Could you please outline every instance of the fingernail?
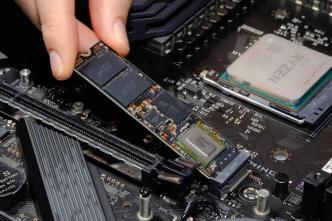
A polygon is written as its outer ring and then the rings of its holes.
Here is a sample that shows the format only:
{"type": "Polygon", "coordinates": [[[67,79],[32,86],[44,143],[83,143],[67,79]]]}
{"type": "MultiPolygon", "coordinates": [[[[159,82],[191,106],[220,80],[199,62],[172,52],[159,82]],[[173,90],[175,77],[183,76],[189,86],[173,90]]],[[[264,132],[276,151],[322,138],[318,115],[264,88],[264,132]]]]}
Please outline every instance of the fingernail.
{"type": "Polygon", "coordinates": [[[114,32],[118,41],[118,42],[122,44],[122,47],[126,47],[126,48],[129,52],[129,43],[127,35],[126,27],[122,19],[117,18],[114,24],[114,32]]]}
{"type": "Polygon", "coordinates": [[[50,60],[52,72],[56,79],[57,78],[61,78],[63,74],[63,64],[60,56],[57,51],[53,50],[49,52],[50,60]]]}

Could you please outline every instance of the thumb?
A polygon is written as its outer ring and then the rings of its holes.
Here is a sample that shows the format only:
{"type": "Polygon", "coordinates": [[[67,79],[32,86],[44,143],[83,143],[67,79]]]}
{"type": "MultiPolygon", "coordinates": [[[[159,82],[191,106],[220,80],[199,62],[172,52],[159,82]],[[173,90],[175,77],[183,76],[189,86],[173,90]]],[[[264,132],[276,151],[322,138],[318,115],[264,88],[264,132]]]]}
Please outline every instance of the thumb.
{"type": "Polygon", "coordinates": [[[94,30],[99,38],[111,47],[118,53],[123,56],[128,54],[129,50],[129,43],[126,31],[126,23],[129,10],[131,6],[131,0],[90,0],[90,11],[92,23],[94,30]]]}

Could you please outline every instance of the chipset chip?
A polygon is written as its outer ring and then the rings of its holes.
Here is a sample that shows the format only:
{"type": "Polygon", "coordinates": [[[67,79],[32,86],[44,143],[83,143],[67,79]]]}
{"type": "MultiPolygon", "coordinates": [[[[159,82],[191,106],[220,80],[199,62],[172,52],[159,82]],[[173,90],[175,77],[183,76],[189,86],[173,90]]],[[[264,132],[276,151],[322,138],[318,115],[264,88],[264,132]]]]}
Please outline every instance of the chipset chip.
{"type": "Polygon", "coordinates": [[[127,67],[126,66],[121,60],[116,57],[118,56],[114,54],[109,51],[106,52],[98,55],[94,58],[94,59],[83,66],[78,70],[92,81],[99,86],[102,86],[112,79],[127,67]]]}
{"type": "Polygon", "coordinates": [[[211,155],[217,148],[217,146],[212,142],[210,142],[210,140],[203,136],[196,136],[196,134],[191,134],[190,136],[186,138],[186,140],[187,142],[204,156],[207,157],[211,155]]]}
{"type": "Polygon", "coordinates": [[[156,107],[164,114],[173,120],[175,121],[173,122],[179,123],[184,120],[188,117],[190,113],[187,107],[179,101],[174,97],[170,95],[165,91],[163,91],[157,98],[155,102],[156,107]]]}
{"type": "Polygon", "coordinates": [[[303,46],[301,46],[278,36],[271,34],[266,34],[261,38],[232,64],[228,67],[227,71],[231,81],[240,83],[249,87],[263,92],[283,101],[295,104],[305,97],[306,93],[312,88],[325,76],[332,67],[332,58],[326,55],[303,46]]]}
{"type": "Polygon", "coordinates": [[[191,155],[194,159],[198,161],[203,165],[207,165],[225,148],[200,128],[196,126],[194,126],[178,138],[181,143],[185,148],[188,153],[191,153],[191,155]]]}
{"type": "Polygon", "coordinates": [[[116,99],[121,104],[126,107],[139,97],[142,94],[150,88],[151,84],[151,83],[142,77],[137,73],[134,71],[130,70],[126,72],[124,72],[104,87],[104,91],[112,97],[116,99]]]}

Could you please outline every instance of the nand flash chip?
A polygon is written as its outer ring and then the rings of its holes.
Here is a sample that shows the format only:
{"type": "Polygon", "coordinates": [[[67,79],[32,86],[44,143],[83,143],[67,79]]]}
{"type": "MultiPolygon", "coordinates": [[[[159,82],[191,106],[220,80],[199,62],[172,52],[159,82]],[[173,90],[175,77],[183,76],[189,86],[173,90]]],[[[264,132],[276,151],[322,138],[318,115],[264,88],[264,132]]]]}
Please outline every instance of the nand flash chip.
{"type": "Polygon", "coordinates": [[[296,44],[288,40],[272,34],[266,34],[261,38],[232,64],[228,67],[227,72],[220,75],[219,83],[226,84],[242,95],[247,95],[246,99],[251,99],[253,103],[259,103],[261,107],[266,106],[268,110],[273,108],[276,113],[280,112],[283,115],[287,114],[295,119],[299,123],[306,123],[313,124],[322,116],[325,111],[329,110],[332,104],[332,85],[331,81],[332,75],[332,57],[321,53],[312,49],[296,44]]]}

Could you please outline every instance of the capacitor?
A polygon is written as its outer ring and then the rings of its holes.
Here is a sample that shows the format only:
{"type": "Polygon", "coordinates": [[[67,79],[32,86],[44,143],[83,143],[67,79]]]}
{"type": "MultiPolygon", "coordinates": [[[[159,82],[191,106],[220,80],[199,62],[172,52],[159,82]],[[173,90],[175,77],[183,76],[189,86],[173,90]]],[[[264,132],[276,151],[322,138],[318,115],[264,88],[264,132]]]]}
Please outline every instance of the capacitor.
{"type": "Polygon", "coordinates": [[[0,165],[0,210],[6,210],[4,211],[11,209],[14,204],[18,202],[18,201],[26,190],[26,175],[22,172],[15,168],[9,167],[4,165],[0,165]]]}
{"type": "Polygon", "coordinates": [[[286,174],[282,173],[277,173],[274,177],[273,192],[272,190],[273,195],[277,197],[277,198],[284,199],[286,198],[289,192],[288,189],[289,182],[289,178],[286,174]]]}
{"type": "Polygon", "coordinates": [[[332,17],[332,0],[328,0],[327,2],[327,6],[326,7],[330,17],[331,15],[332,17]]]}
{"type": "Polygon", "coordinates": [[[303,5],[303,0],[295,0],[295,3],[301,5],[303,5]]]}
{"type": "Polygon", "coordinates": [[[31,85],[31,81],[30,77],[31,73],[31,70],[27,69],[22,69],[20,72],[20,86],[25,87],[30,87],[31,85]]]}
{"type": "Polygon", "coordinates": [[[228,15],[228,10],[226,8],[222,7],[223,8],[218,8],[216,11],[216,13],[219,17],[220,15],[220,24],[223,26],[227,25],[228,15]]]}
{"type": "Polygon", "coordinates": [[[210,40],[211,35],[212,36],[213,29],[212,31],[213,27],[213,24],[211,22],[207,21],[203,21],[200,26],[202,30],[204,30],[205,33],[203,39],[204,37],[204,40],[207,44],[210,40]]]}
{"type": "Polygon", "coordinates": [[[255,213],[260,216],[265,216],[269,214],[270,210],[269,206],[269,202],[270,192],[266,189],[260,189],[257,193],[257,202],[255,207],[254,210],[255,213]]]}
{"type": "Polygon", "coordinates": [[[204,46],[204,37],[205,31],[200,28],[195,29],[192,33],[192,34],[195,38],[196,44],[196,49],[202,49],[204,46]]]}
{"type": "Polygon", "coordinates": [[[219,15],[213,14],[209,14],[207,18],[210,23],[213,24],[212,33],[212,37],[219,37],[220,35],[221,18],[219,15]]]}
{"type": "Polygon", "coordinates": [[[180,64],[181,64],[185,63],[187,54],[187,50],[188,46],[183,42],[179,42],[175,43],[173,52],[173,56],[175,63],[180,64]]]}
{"type": "Polygon", "coordinates": [[[237,4],[235,2],[231,1],[227,1],[227,4],[226,2],[225,7],[228,11],[229,19],[233,19],[234,21],[236,14],[236,10],[237,4]]]}
{"type": "Polygon", "coordinates": [[[242,0],[232,0],[236,5],[236,13],[242,13],[242,8],[244,4],[244,1],[242,0]]]}
{"type": "Polygon", "coordinates": [[[242,3],[242,15],[247,17],[248,16],[250,15],[251,3],[251,1],[249,0],[243,0],[242,3]]]}
{"type": "Polygon", "coordinates": [[[196,40],[194,36],[192,35],[187,35],[183,38],[183,42],[187,45],[188,49],[187,47],[187,57],[191,57],[195,54],[196,50],[196,40]]]}
{"type": "Polygon", "coordinates": [[[225,5],[225,7],[228,11],[228,16],[227,25],[228,29],[233,31],[234,29],[235,31],[235,27],[238,13],[236,10],[237,10],[237,4],[231,1],[228,1],[225,5]]]}
{"type": "Polygon", "coordinates": [[[139,210],[137,214],[138,218],[145,221],[150,220],[153,218],[153,213],[151,207],[151,192],[149,188],[142,188],[140,192],[139,199],[139,210]]]}
{"type": "Polygon", "coordinates": [[[216,14],[220,17],[220,25],[219,29],[220,37],[223,37],[227,35],[227,31],[228,17],[228,10],[225,8],[219,8],[216,10],[216,14]]]}
{"type": "Polygon", "coordinates": [[[312,9],[316,11],[319,11],[321,7],[321,3],[320,0],[313,0],[312,3],[312,9]]]}

